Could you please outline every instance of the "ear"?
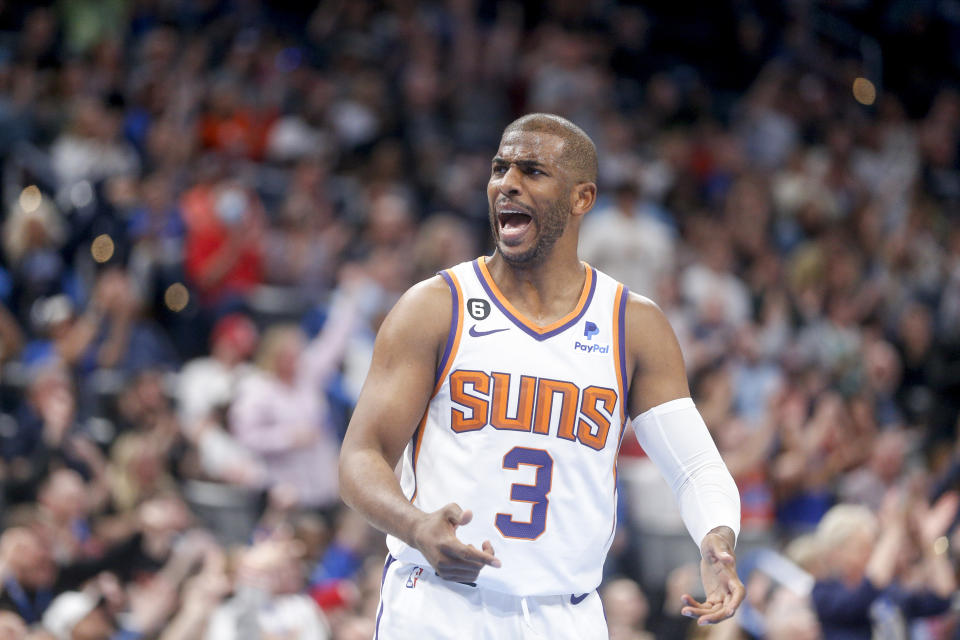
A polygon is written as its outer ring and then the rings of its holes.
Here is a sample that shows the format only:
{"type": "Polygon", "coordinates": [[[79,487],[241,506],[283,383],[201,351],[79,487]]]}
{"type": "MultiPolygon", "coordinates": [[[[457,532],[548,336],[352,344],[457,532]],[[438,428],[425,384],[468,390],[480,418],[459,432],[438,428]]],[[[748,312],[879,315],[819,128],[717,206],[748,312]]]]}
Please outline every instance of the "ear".
{"type": "Polygon", "coordinates": [[[575,185],[571,192],[571,213],[576,216],[582,216],[592,209],[596,201],[597,193],[597,187],[595,183],[591,182],[583,182],[575,185]]]}

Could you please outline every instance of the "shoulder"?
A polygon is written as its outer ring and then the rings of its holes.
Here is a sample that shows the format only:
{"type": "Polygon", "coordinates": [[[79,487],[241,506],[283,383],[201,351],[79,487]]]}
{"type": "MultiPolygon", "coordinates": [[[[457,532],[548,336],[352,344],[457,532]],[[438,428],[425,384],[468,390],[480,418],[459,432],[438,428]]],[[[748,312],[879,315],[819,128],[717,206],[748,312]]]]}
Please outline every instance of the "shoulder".
{"type": "Polygon", "coordinates": [[[640,331],[647,332],[652,331],[657,332],[669,328],[669,324],[664,313],[653,300],[628,289],[622,282],[598,269],[593,268],[598,283],[602,284],[610,292],[617,291],[616,302],[624,305],[624,312],[627,337],[640,331]],[[621,287],[627,293],[626,300],[621,300],[619,291],[621,287]]]}
{"type": "Polygon", "coordinates": [[[632,329],[655,330],[669,329],[669,323],[664,313],[654,301],[644,296],[631,291],[628,295],[626,303],[626,320],[629,333],[632,329]]]}
{"type": "Polygon", "coordinates": [[[391,311],[391,315],[412,315],[422,317],[422,320],[429,320],[429,316],[443,311],[447,312],[447,321],[452,310],[452,299],[450,286],[445,278],[438,274],[412,286],[401,296],[391,311]]]}
{"type": "Polygon", "coordinates": [[[628,347],[635,355],[648,356],[655,354],[663,354],[665,349],[672,350],[677,347],[676,335],[666,315],[656,303],[644,296],[630,292],[626,301],[625,320],[626,338],[628,347]]]}
{"type": "Polygon", "coordinates": [[[445,341],[450,325],[450,321],[453,310],[453,298],[450,285],[441,275],[436,275],[412,286],[403,294],[388,314],[380,328],[378,340],[392,342],[396,340],[411,341],[420,345],[435,342],[441,338],[445,341]]]}

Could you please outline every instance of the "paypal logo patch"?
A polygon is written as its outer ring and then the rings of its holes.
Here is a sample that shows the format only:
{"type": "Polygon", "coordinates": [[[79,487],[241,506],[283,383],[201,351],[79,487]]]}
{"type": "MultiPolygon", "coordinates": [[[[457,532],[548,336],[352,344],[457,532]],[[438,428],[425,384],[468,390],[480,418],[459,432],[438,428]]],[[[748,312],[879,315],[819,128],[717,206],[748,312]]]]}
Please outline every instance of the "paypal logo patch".
{"type": "Polygon", "coordinates": [[[584,335],[588,340],[592,340],[593,336],[599,333],[599,329],[595,323],[586,320],[585,324],[584,335]]]}
{"type": "Polygon", "coordinates": [[[576,350],[580,350],[589,353],[599,353],[604,354],[609,353],[610,345],[591,344],[587,344],[576,341],[574,347],[576,350]]]}

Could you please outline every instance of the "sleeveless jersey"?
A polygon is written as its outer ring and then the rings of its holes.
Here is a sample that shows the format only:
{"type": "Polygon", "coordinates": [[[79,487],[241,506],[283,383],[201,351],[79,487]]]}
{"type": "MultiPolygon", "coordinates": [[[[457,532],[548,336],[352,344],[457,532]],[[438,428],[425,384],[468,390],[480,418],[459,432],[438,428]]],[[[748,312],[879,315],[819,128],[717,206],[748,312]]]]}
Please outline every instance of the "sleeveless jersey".
{"type": "MultiPolygon", "coordinates": [[[[548,326],[538,326],[525,319],[498,290],[482,258],[440,272],[452,290],[453,310],[446,347],[439,366],[433,397],[402,458],[401,485],[406,495],[421,511],[432,512],[451,502],[473,511],[473,521],[457,529],[457,538],[478,548],[489,539],[503,567],[483,567],[476,582],[478,586],[521,596],[588,593],[601,583],[602,568],[616,525],[616,458],[626,421],[626,385],[624,325],[627,288],[587,265],[585,285],[574,311],[548,326]]],[[[388,546],[395,559],[428,566],[421,553],[389,535],[388,546]]]]}

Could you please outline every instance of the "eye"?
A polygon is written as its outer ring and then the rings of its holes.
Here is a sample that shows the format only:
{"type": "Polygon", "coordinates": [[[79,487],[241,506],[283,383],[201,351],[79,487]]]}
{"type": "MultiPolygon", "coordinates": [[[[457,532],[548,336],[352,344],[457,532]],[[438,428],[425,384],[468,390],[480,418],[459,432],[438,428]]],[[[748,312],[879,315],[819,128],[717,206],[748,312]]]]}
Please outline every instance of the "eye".
{"type": "Polygon", "coordinates": [[[507,169],[506,165],[494,165],[491,172],[495,175],[500,175],[506,173],[507,169]]]}

